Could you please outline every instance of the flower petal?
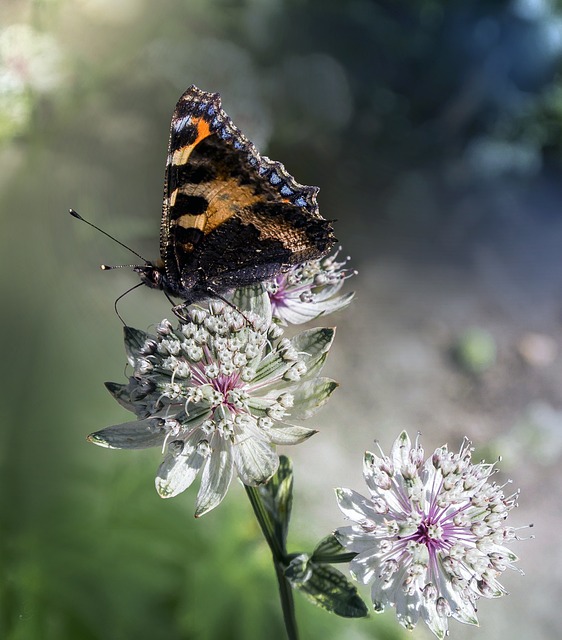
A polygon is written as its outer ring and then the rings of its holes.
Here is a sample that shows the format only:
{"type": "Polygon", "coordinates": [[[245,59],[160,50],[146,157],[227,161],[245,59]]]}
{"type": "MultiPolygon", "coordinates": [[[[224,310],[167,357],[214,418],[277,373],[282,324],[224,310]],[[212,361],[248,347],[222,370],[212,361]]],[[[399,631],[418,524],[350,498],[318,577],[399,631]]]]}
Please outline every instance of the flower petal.
{"type": "MultiPolygon", "coordinates": [[[[355,296],[355,292],[350,292],[341,296],[333,297],[334,290],[329,292],[326,289],[326,299],[322,300],[323,295],[319,294],[319,298],[317,301],[317,306],[321,306],[323,315],[341,310],[348,306],[351,303],[355,296]]],[[[341,287],[337,287],[338,290],[341,287]]]]}
{"type": "Polygon", "coordinates": [[[88,441],[103,447],[115,449],[142,449],[157,446],[162,446],[166,436],[166,430],[163,425],[163,420],[156,418],[147,418],[147,419],[128,422],[108,427],[93,433],[87,437],[88,441]]]}
{"type": "Polygon", "coordinates": [[[339,508],[346,517],[355,522],[362,523],[366,520],[370,520],[374,523],[379,523],[384,519],[384,515],[376,511],[371,500],[350,489],[340,488],[336,488],[335,490],[339,508]]]}
{"type": "Polygon", "coordinates": [[[395,600],[396,614],[398,622],[407,629],[412,630],[418,622],[420,616],[421,600],[421,592],[417,589],[413,589],[411,593],[403,587],[399,587],[395,592],[395,600]]]}
{"type": "MultiPolygon", "coordinates": [[[[314,302],[323,302],[330,298],[333,298],[339,291],[343,286],[346,278],[340,278],[337,282],[330,284],[323,285],[319,288],[313,288],[314,298],[314,302]]],[[[345,295],[349,296],[349,295],[353,296],[354,292],[345,295]]]]}
{"type": "Polygon", "coordinates": [[[134,367],[136,359],[142,355],[142,350],[147,340],[155,340],[154,336],[145,332],[128,326],[124,326],[124,338],[126,354],[130,364],[134,367]]]}
{"type": "Polygon", "coordinates": [[[302,419],[306,419],[314,415],[319,408],[325,403],[333,392],[338,387],[338,383],[328,378],[315,378],[315,379],[303,382],[292,393],[294,400],[293,408],[289,415],[302,419]]]}
{"type": "Polygon", "coordinates": [[[296,351],[303,354],[305,363],[310,371],[321,357],[329,351],[335,335],[335,328],[326,328],[322,327],[309,330],[301,333],[294,337],[291,342],[296,351]]]}
{"type": "Polygon", "coordinates": [[[135,403],[131,399],[129,385],[111,382],[104,383],[106,388],[115,400],[123,407],[133,412],[135,411],[135,403]]]}
{"type": "Polygon", "coordinates": [[[421,611],[420,612],[425,622],[436,637],[440,640],[444,640],[448,634],[448,617],[445,615],[440,615],[437,611],[435,601],[422,601],[421,611]]]}
{"type": "Polygon", "coordinates": [[[299,444],[318,432],[316,429],[276,422],[267,432],[267,436],[272,443],[276,445],[290,445],[299,444]]]}
{"type": "Polygon", "coordinates": [[[197,403],[189,406],[189,414],[181,419],[182,427],[186,430],[192,430],[198,426],[212,415],[213,411],[207,403],[197,403]]]}
{"type": "Polygon", "coordinates": [[[259,417],[263,417],[268,415],[268,411],[271,407],[276,401],[278,393],[272,393],[265,396],[254,396],[249,398],[247,402],[247,406],[251,411],[252,415],[259,417]]]}
{"type": "Polygon", "coordinates": [[[322,300],[319,295],[311,302],[303,302],[297,299],[287,298],[282,306],[278,308],[277,312],[283,321],[289,324],[302,324],[313,320],[319,317],[342,309],[349,305],[355,295],[354,292],[334,298],[329,298],[334,292],[327,292],[326,299],[322,300]]]}
{"type": "Polygon", "coordinates": [[[408,463],[410,450],[411,450],[411,441],[406,431],[402,431],[393,443],[391,447],[390,457],[394,467],[395,472],[399,473],[404,465],[408,463]]]}
{"type": "Polygon", "coordinates": [[[380,563],[379,550],[371,547],[371,548],[359,553],[350,563],[350,571],[357,581],[367,585],[372,579],[383,584],[383,579],[380,574],[380,563]]]}
{"type": "Polygon", "coordinates": [[[441,595],[446,599],[449,604],[453,617],[461,622],[478,625],[478,621],[474,604],[468,600],[462,590],[455,587],[448,577],[448,573],[444,568],[441,560],[439,560],[440,570],[436,576],[436,585],[441,595]]]}
{"type": "Polygon", "coordinates": [[[358,553],[369,551],[373,553],[378,553],[379,543],[370,532],[365,532],[360,526],[354,525],[352,526],[338,528],[334,533],[335,536],[339,543],[349,551],[352,551],[358,553]]]}
{"type": "Polygon", "coordinates": [[[282,305],[278,305],[275,309],[275,315],[281,322],[285,326],[292,324],[295,325],[302,324],[314,320],[321,312],[314,303],[304,303],[299,300],[294,300],[287,298],[282,305]]]}
{"type": "Polygon", "coordinates": [[[252,380],[253,385],[259,384],[262,385],[269,380],[273,378],[281,378],[285,371],[290,368],[292,363],[284,359],[282,355],[278,350],[274,350],[262,359],[256,369],[254,378],[252,380]]]}
{"type": "MultiPolygon", "coordinates": [[[[395,566],[396,571],[385,571],[380,563],[380,559],[377,558],[376,562],[378,571],[377,579],[375,579],[371,587],[371,596],[376,610],[382,610],[387,603],[394,607],[396,603],[396,591],[403,588],[404,581],[409,564],[395,566]]],[[[368,563],[366,555],[362,554],[354,559],[359,560],[365,559],[365,565],[368,563]]]]}
{"type": "MultiPolygon", "coordinates": [[[[334,338],[335,329],[329,328],[316,328],[301,333],[290,340],[291,345],[299,355],[299,359],[307,366],[306,378],[312,378],[321,368],[334,338]]],[[[262,384],[273,378],[280,378],[292,363],[284,359],[282,352],[275,350],[263,359],[257,368],[255,376],[252,381],[254,385],[258,383],[262,384]]],[[[291,382],[278,382],[277,388],[291,384],[291,382]]]]}
{"type": "Polygon", "coordinates": [[[262,283],[257,284],[237,289],[234,293],[232,299],[232,303],[242,312],[250,312],[258,315],[265,320],[267,325],[271,324],[272,315],[272,311],[270,299],[262,283]]]}
{"type": "Polygon", "coordinates": [[[247,485],[254,486],[262,484],[271,478],[277,470],[279,463],[279,458],[272,445],[261,437],[250,434],[235,445],[233,449],[234,455],[234,462],[239,476],[242,482],[247,485]]]}
{"type": "Polygon", "coordinates": [[[167,454],[158,469],[155,484],[158,494],[163,498],[169,498],[177,495],[189,487],[193,482],[207,457],[205,447],[200,447],[197,443],[191,444],[185,443],[183,451],[178,452],[174,445],[177,443],[171,443],[167,454]]]}
{"type": "Polygon", "coordinates": [[[222,437],[215,435],[212,440],[211,444],[212,448],[211,454],[204,466],[202,475],[201,484],[196,500],[196,506],[195,517],[200,517],[214,508],[222,501],[225,496],[231,482],[234,470],[233,459],[232,446],[230,442],[225,441],[222,437]]]}

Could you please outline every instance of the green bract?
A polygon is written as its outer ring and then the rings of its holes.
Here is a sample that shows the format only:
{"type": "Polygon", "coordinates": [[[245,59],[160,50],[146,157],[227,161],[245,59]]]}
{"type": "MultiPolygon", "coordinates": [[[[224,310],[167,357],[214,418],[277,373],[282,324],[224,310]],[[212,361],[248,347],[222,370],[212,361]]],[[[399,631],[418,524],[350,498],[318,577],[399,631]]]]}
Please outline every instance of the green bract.
{"type": "Polygon", "coordinates": [[[196,502],[196,516],[200,516],[218,505],[225,496],[235,471],[244,484],[253,485],[263,484],[276,472],[279,461],[274,445],[298,444],[314,434],[316,430],[292,424],[292,420],[311,416],[329,397],[337,385],[331,379],[318,377],[332,342],[335,329],[321,328],[305,331],[290,339],[284,338],[282,329],[271,322],[270,298],[257,286],[236,298],[245,303],[242,312],[220,301],[212,301],[207,309],[191,308],[176,329],[167,319],[160,322],[154,335],[125,327],[125,343],[128,359],[133,371],[127,384],[107,383],[107,389],[124,407],[136,414],[137,420],[106,428],[88,436],[93,443],[110,448],[135,449],[158,446],[166,452],[157,473],[156,487],[161,497],[172,497],[187,489],[201,470],[201,483],[196,502]]]}

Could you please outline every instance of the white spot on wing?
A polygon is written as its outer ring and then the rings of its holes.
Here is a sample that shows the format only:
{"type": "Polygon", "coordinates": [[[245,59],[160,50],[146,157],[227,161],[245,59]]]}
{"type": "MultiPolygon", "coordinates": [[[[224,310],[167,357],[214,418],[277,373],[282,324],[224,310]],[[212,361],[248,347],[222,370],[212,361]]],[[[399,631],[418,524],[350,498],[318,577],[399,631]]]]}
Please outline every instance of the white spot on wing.
{"type": "Polygon", "coordinates": [[[179,132],[180,131],[188,125],[189,125],[191,121],[191,117],[190,115],[186,115],[178,120],[174,121],[172,127],[175,132],[179,132]]]}

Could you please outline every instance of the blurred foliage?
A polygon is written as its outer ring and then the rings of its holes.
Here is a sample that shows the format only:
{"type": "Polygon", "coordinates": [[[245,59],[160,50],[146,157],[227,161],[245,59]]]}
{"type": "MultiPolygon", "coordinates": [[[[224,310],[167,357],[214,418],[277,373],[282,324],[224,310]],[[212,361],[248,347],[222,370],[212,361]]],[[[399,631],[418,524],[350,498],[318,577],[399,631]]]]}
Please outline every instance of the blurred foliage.
{"type": "MultiPolygon", "coordinates": [[[[562,3],[545,0],[473,0],[457,3],[440,0],[207,0],[151,2],[147,0],[5,0],[0,7],[0,195],[4,356],[1,383],[5,398],[0,443],[0,637],[12,640],[283,638],[274,577],[267,552],[242,496],[230,495],[220,509],[195,523],[189,492],[174,501],[160,501],[151,485],[158,454],[123,455],[101,451],[84,442],[86,433],[123,419],[101,386],[104,379],[122,380],[123,358],[119,325],[111,309],[112,301],[135,282],[128,272],[98,273],[96,263],[131,260],[124,251],[65,215],[70,205],[150,258],[156,256],[162,180],[170,114],[178,96],[191,83],[222,94],[226,110],[259,148],[284,161],[300,182],[322,185],[321,202],[326,218],[338,218],[339,239],[354,245],[356,264],[388,241],[382,226],[392,224],[419,237],[439,237],[444,219],[456,216],[443,192],[461,193],[492,180],[516,184],[560,170],[562,147],[562,87],[559,74],[562,52],[562,3]]],[[[298,615],[304,638],[402,638],[392,616],[353,622],[338,619],[299,601],[298,615]]],[[[132,325],[148,327],[170,311],[154,291],[129,295],[120,308],[132,325]]],[[[305,549],[328,532],[309,530],[310,539],[294,545],[305,549]]],[[[338,525],[337,509],[331,496],[325,500],[338,525]]],[[[306,470],[296,470],[297,484],[306,485],[306,470]]]]}
{"type": "Polygon", "coordinates": [[[466,330],[457,339],[452,349],[452,354],[456,362],[461,369],[467,373],[478,375],[486,371],[492,367],[496,359],[496,352],[497,350],[494,338],[488,331],[478,327],[473,327],[466,330]]]}

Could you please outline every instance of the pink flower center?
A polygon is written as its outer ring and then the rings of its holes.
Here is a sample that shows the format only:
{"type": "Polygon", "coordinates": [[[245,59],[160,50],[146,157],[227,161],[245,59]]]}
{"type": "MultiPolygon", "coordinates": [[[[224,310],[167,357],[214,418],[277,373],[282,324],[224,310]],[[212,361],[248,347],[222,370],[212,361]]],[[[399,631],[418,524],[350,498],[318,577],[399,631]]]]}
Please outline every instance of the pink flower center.
{"type": "Polygon", "coordinates": [[[237,371],[229,375],[222,374],[211,380],[210,382],[213,388],[225,395],[231,390],[233,390],[241,386],[239,373],[237,371]]]}
{"type": "Polygon", "coordinates": [[[443,528],[436,522],[432,521],[431,516],[426,516],[419,525],[416,533],[412,535],[411,539],[418,543],[426,545],[431,555],[446,546],[446,542],[443,538],[443,528]]]}
{"type": "Polygon", "coordinates": [[[286,288],[287,282],[285,276],[278,276],[275,280],[277,285],[277,289],[274,293],[270,293],[269,296],[271,303],[274,307],[279,307],[285,305],[285,298],[286,288]]]}

